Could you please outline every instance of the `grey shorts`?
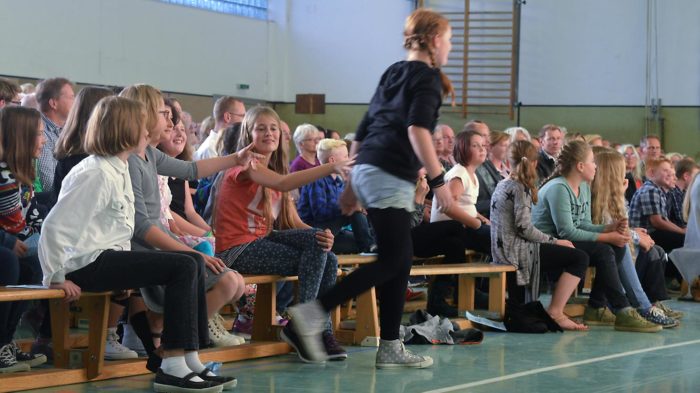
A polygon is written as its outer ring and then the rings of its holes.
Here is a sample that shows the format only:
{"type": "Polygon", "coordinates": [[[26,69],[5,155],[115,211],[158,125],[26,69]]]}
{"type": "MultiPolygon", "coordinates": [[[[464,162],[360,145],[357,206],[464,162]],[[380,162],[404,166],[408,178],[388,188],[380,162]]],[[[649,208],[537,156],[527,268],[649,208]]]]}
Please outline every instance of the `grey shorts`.
{"type": "Polygon", "coordinates": [[[364,208],[376,208],[380,209],[389,208],[398,208],[413,212],[415,209],[414,201],[416,184],[397,177],[373,165],[365,164],[359,164],[354,166],[351,174],[352,178],[351,184],[354,192],[364,208]]]}

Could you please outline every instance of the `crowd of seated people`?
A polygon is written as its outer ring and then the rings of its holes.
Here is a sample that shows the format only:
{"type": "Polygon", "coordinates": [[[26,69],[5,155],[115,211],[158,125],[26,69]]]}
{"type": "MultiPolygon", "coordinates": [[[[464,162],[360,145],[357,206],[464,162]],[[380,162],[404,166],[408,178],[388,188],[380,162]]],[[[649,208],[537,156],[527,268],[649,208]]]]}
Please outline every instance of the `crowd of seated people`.
{"type": "MultiPolygon", "coordinates": [[[[34,87],[0,79],[0,260],[0,285],[40,284],[65,290],[68,300],[79,298],[81,291],[115,290],[110,306],[105,359],[124,359],[147,356],[157,384],[201,388],[234,383],[234,379],[216,376],[198,360],[199,347],[241,345],[246,339],[227,330],[218,310],[229,303],[244,311],[239,299],[251,293],[240,274],[298,275],[298,302],[313,300],[336,283],[337,254],[375,253],[374,233],[363,209],[344,216],[338,203],[352,158],[347,155],[354,136],[309,123],[299,124],[293,132],[270,106],[247,107],[238,98],[226,96],[215,101],[211,116],[197,124],[175,99],[169,98],[153,86],[137,84],[116,90],[90,85],[79,90],[66,78],[49,78],[34,87]]],[[[582,135],[553,124],[544,125],[536,136],[520,126],[494,131],[483,121],[471,120],[457,134],[446,123],[435,126],[432,142],[445,172],[444,181],[454,202],[446,210],[435,200],[423,170],[416,179],[415,210],[411,219],[413,254],[418,257],[442,256],[445,263],[465,263],[465,250],[477,250],[492,262],[518,267],[506,277],[510,302],[524,303],[539,299],[542,279],[554,281],[548,313],[563,330],[587,330],[591,326],[609,325],[621,331],[654,332],[678,326],[683,315],[664,303],[682,282],[696,279],[685,274],[689,258],[672,256],[694,248],[698,242],[695,195],[700,187],[694,180],[700,168],[692,158],[675,153],[663,154],[660,137],[648,135],[638,144],[613,144],[597,133],[582,135]],[[565,316],[564,307],[583,279],[589,266],[597,269],[582,322],[565,316]]],[[[13,337],[23,312],[29,319],[28,302],[0,303],[0,372],[25,371],[52,358],[49,313],[45,302],[35,305],[37,339],[31,353],[22,352],[13,337]]],[[[455,280],[447,276],[434,278],[428,298],[429,313],[456,317],[450,290],[455,280]]],[[[348,353],[336,342],[329,318],[322,339],[330,360],[344,360],[348,353]]],[[[301,361],[310,361],[293,328],[291,320],[280,336],[296,349],[301,361]]],[[[278,285],[278,313],[295,301],[291,285],[278,285]]],[[[254,316],[249,299],[248,320],[254,316]]]]}

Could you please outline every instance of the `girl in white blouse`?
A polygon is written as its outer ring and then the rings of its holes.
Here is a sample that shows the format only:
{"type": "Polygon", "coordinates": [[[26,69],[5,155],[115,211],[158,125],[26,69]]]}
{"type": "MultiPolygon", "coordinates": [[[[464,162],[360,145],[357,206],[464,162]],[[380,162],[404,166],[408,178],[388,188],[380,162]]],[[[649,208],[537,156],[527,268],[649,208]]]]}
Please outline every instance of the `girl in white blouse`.
{"type": "MultiPolygon", "coordinates": [[[[44,275],[43,283],[52,288],[65,290],[67,301],[78,300],[82,290],[91,291],[125,290],[156,285],[165,285],[165,325],[162,338],[163,362],[156,375],[154,386],[155,391],[166,391],[175,387],[180,391],[215,392],[235,386],[236,378],[216,376],[200,362],[197,351],[201,345],[207,345],[209,341],[204,286],[204,262],[200,253],[186,252],[130,251],[130,243],[134,230],[134,199],[128,167],[128,157],[135,148],[143,149],[148,143],[144,106],[138,102],[120,97],[106,97],[99,102],[89,120],[84,150],[91,155],[75,167],[64,180],[56,205],[45,221],[39,247],[39,255],[44,275]]],[[[237,154],[239,165],[249,165],[252,155],[247,149],[237,154]]]]}

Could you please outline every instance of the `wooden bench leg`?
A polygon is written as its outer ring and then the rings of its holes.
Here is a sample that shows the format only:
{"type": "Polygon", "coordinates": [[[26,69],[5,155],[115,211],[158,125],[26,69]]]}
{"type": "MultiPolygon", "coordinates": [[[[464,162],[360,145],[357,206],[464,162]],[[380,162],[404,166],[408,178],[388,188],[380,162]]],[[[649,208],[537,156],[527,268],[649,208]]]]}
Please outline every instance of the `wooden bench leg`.
{"type": "Polygon", "coordinates": [[[378,309],[376,299],[376,291],[373,286],[370,290],[357,297],[356,310],[356,326],[353,338],[353,344],[357,345],[362,343],[365,337],[379,337],[378,309]]]}
{"type": "Polygon", "coordinates": [[[472,276],[464,274],[458,276],[458,312],[463,315],[465,311],[474,311],[475,293],[475,278],[472,276]]]}
{"type": "Polygon", "coordinates": [[[54,366],[57,368],[68,368],[69,361],[68,357],[70,348],[69,345],[69,329],[70,319],[69,304],[63,299],[51,299],[49,302],[51,321],[53,350],[54,354],[54,366]]]}
{"type": "Polygon", "coordinates": [[[506,273],[497,273],[489,277],[489,311],[499,314],[502,319],[505,313],[506,278],[506,273]]]}
{"type": "Polygon", "coordinates": [[[83,302],[89,318],[88,345],[87,355],[85,359],[88,379],[93,379],[102,373],[104,364],[104,356],[110,299],[109,296],[101,295],[99,296],[93,296],[84,298],[83,302]]]}
{"type": "Polygon", "coordinates": [[[253,325],[253,331],[250,339],[257,341],[277,341],[276,332],[272,325],[275,320],[276,290],[276,283],[257,284],[253,325]]]}

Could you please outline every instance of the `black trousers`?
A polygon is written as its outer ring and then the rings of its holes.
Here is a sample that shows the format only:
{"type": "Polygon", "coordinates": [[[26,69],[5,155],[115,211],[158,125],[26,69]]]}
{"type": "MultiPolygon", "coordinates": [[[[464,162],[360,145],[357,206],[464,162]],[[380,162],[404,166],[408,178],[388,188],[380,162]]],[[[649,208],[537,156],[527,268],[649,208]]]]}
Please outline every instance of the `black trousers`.
{"type": "MultiPolygon", "coordinates": [[[[655,230],[649,234],[656,244],[664,249],[668,253],[675,249],[684,247],[685,235],[673,232],[661,230],[655,230]]],[[[674,263],[667,263],[666,268],[665,275],[672,278],[676,278],[679,282],[682,281],[682,276],[676,267],[674,263]]]]}
{"type": "MultiPolygon", "coordinates": [[[[589,257],[584,251],[574,248],[566,247],[553,244],[546,244],[540,244],[540,269],[541,273],[553,273],[559,275],[563,271],[582,279],[585,277],[586,270],[589,265],[589,257]]],[[[519,304],[525,303],[525,287],[517,285],[517,279],[516,272],[509,272],[507,275],[507,285],[509,301],[519,304]]]]}
{"type": "Polygon", "coordinates": [[[605,243],[586,241],[579,241],[577,242],[572,242],[576,248],[585,252],[589,256],[590,266],[596,267],[596,273],[589,299],[589,306],[599,308],[607,306],[608,302],[614,311],[631,306],[624,292],[619,275],[619,268],[625,253],[625,248],[615,247],[605,243]]]}
{"type": "Polygon", "coordinates": [[[666,289],[664,277],[668,262],[663,256],[663,251],[661,247],[655,246],[647,252],[643,250],[639,249],[639,253],[636,260],[635,267],[637,274],[643,289],[652,303],[663,300],[669,299],[666,289]]]}
{"type": "Polygon", "coordinates": [[[93,292],[130,289],[161,285],[165,285],[164,327],[162,338],[163,348],[167,350],[179,349],[196,350],[209,344],[206,300],[204,287],[205,269],[204,261],[200,254],[192,252],[130,251],[117,251],[109,250],[104,252],[92,263],[66,275],[66,279],[71,280],[83,290],[93,292]]]}
{"type": "MultiPolygon", "coordinates": [[[[41,284],[42,272],[38,258],[36,256],[27,258],[19,258],[9,249],[0,246],[0,285],[37,284],[41,284]]],[[[28,301],[17,301],[13,302],[0,302],[0,347],[12,341],[13,337],[22,314],[26,309],[29,303],[28,301]]]]}
{"type": "Polygon", "coordinates": [[[412,262],[413,251],[410,226],[410,213],[403,209],[391,208],[382,209],[370,208],[368,212],[368,216],[375,231],[378,249],[378,261],[369,264],[363,265],[346,277],[319,298],[324,309],[329,312],[336,306],[367,291],[372,287],[376,287],[379,300],[380,313],[379,320],[382,340],[395,340],[399,338],[399,330],[405,299],[407,285],[412,262]]]}
{"type": "Polygon", "coordinates": [[[411,235],[413,243],[413,255],[424,258],[440,255],[444,255],[444,263],[465,263],[465,247],[463,243],[462,236],[464,228],[460,223],[454,220],[447,220],[430,223],[423,223],[411,229],[411,235]]]}

